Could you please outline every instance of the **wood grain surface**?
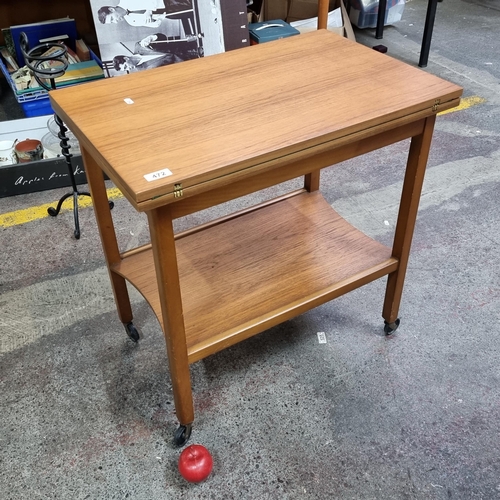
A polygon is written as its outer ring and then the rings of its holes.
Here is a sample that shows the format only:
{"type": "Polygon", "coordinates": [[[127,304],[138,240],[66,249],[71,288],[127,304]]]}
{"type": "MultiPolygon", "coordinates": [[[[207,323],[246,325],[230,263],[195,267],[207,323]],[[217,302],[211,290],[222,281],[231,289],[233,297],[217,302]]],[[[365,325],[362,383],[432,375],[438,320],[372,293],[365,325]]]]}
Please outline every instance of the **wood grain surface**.
{"type": "MultiPolygon", "coordinates": [[[[318,192],[310,193],[304,192],[179,239],[176,243],[186,340],[190,362],[195,361],[292,317],[396,269],[398,261],[391,257],[391,250],[361,233],[338,215],[318,192]]],[[[111,268],[136,286],[148,301],[162,324],[161,308],[151,249],[146,249],[127,258],[111,268]]]]}
{"type": "Polygon", "coordinates": [[[209,190],[211,180],[245,169],[250,173],[253,167],[278,158],[289,159],[301,151],[362,131],[376,134],[383,124],[422,111],[429,115],[457,104],[462,91],[458,86],[325,30],[318,31],[191,61],[51,92],[50,97],[55,109],[102,168],[137,208],[141,202],[172,194],[174,184],[181,183],[183,188],[206,183],[209,190]],[[143,176],[167,168],[173,175],[149,182],[143,176]],[[125,99],[131,99],[134,104],[126,104],[125,99]],[[437,99],[441,104],[433,109],[437,99]]]}

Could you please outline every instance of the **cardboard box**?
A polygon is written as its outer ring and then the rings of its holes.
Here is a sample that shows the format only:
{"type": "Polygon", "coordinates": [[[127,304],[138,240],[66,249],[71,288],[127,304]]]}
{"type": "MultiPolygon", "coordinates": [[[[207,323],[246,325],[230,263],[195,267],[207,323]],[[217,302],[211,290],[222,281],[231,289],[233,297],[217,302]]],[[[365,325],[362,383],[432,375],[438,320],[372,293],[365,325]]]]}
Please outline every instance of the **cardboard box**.
{"type": "Polygon", "coordinates": [[[299,35],[299,31],[283,20],[271,20],[258,23],[249,24],[249,30],[252,45],[259,44],[275,40],[292,36],[299,35]]]}
{"type": "MultiPolygon", "coordinates": [[[[288,0],[289,7],[288,8],[288,14],[287,19],[289,22],[299,20],[313,18],[318,16],[318,0],[288,0]]],[[[329,12],[337,7],[336,0],[329,0],[329,12]]]]}
{"type": "MultiPolygon", "coordinates": [[[[287,21],[291,23],[301,20],[309,20],[311,25],[317,28],[318,6],[318,0],[289,0],[290,4],[287,21]]],[[[355,37],[349,17],[344,4],[343,0],[330,0],[329,5],[329,14],[333,13],[336,9],[340,9],[339,13],[341,17],[341,22],[339,26],[333,26],[328,22],[328,30],[334,32],[355,42],[355,37]]],[[[305,29],[305,30],[298,28],[302,32],[312,30],[310,29],[305,29]]]]}
{"type": "Polygon", "coordinates": [[[252,2],[247,8],[247,12],[248,24],[260,22],[264,21],[264,0],[252,0],[252,2]]]}
{"type": "MultiPolygon", "coordinates": [[[[71,186],[71,182],[65,157],[60,157],[25,163],[6,164],[0,166],[0,198],[71,186]]],[[[0,140],[20,140],[28,138],[41,140],[43,136],[49,132],[47,125],[48,116],[41,116],[10,121],[0,122],[0,140]]],[[[75,154],[71,160],[76,183],[81,185],[87,182],[81,155],[75,154]]]]}
{"type": "Polygon", "coordinates": [[[279,19],[287,20],[288,13],[289,9],[290,0],[264,0],[264,20],[279,19]]]}
{"type": "MultiPolygon", "coordinates": [[[[26,163],[0,166],[0,198],[42,191],[63,187],[71,187],[71,182],[66,161],[63,157],[26,163]]],[[[86,184],[86,179],[82,157],[79,155],[74,155],[71,159],[75,179],[77,184],[86,184]]]]}
{"type": "MultiPolygon", "coordinates": [[[[277,19],[282,19],[290,23],[301,20],[312,20],[318,16],[318,0],[263,0],[263,14],[264,20],[277,19]]],[[[340,7],[343,22],[342,26],[336,27],[329,26],[328,29],[355,42],[355,35],[343,0],[330,0],[329,5],[329,12],[330,12],[340,7]]],[[[317,26],[317,18],[316,20],[316,28],[317,26]]]]}

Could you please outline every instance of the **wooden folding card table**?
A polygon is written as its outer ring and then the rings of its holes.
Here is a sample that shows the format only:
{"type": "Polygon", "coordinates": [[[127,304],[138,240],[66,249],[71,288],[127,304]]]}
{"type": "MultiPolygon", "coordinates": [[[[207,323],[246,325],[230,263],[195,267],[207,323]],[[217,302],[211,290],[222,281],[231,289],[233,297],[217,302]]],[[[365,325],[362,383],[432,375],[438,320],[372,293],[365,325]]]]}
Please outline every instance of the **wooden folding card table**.
{"type": "Polygon", "coordinates": [[[398,311],[436,113],[458,105],[462,91],[460,87],[329,32],[319,31],[182,63],[50,92],[53,107],[79,140],[119,316],[133,340],[138,338],[126,285],[127,280],[141,292],[157,316],[165,336],[177,417],[180,423],[173,440],[181,446],[189,438],[194,415],[189,365],[210,355],[376,279],[389,275],[382,314],[386,333],[392,333],[399,324],[398,311]],[[320,193],[319,170],[410,137],[411,143],[392,249],[361,233],[338,215],[320,193]],[[103,172],[113,181],[136,211],[147,212],[151,244],[120,253],[106,194],[103,172]],[[173,220],[304,175],[304,188],[174,235],[173,220]]]}

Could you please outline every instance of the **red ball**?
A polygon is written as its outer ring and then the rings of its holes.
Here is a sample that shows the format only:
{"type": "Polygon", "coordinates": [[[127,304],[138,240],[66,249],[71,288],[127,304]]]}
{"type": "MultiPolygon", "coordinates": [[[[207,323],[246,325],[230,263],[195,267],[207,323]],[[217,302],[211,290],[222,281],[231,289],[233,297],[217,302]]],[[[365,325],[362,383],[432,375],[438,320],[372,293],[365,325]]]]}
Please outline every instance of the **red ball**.
{"type": "Polygon", "coordinates": [[[181,453],[178,464],[179,471],[184,478],[189,482],[198,483],[206,479],[211,473],[213,465],[213,460],[211,454],[204,446],[195,444],[187,447],[181,453]]]}

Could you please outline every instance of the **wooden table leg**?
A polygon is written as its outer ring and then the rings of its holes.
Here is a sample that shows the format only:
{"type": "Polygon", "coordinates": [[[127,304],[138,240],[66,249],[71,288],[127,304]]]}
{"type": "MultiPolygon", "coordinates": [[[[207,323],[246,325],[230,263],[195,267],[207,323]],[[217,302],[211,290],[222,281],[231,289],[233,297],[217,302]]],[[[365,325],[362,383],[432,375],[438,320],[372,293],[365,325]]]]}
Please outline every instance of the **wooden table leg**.
{"type": "Polygon", "coordinates": [[[320,170],[319,170],[312,172],[304,176],[304,188],[309,192],[311,192],[319,190],[320,184],[320,170]]]}
{"type": "Polygon", "coordinates": [[[175,241],[170,206],[166,205],[148,212],[148,218],[162,313],[163,327],[166,344],[173,390],[176,414],[181,425],[181,433],[176,433],[175,440],[176,444],[181,445],[189,438],[190,431],[194,416],[192,393],[181,296],[175,241]],[[186,435],[182,431],[182,427],[186,427],[186,435]]]}
{"type": "Polygon", "coordinates": [[[82,146],[81,151],[83,159],[88,183],[93,202],[95,215],[105,258],[108,268],[118,314],[120,321],[126,325],[132,322],[133,316],[128,292],[125,279],[110,270],[110,266],[114,264],[119,263],[121,259],[107,194],[104,179],[103,172],[89,153],[82,146]]]}
{"type": "Polygon", "coordinates": [[[388,276],[385,298],[382,315],[387,324],[394,324],[397,320],[406,271],[422,187],[429,153],[436,115],[426,119],[423,132],[419,135],[412,138],[410,148],[402,191],[401,200],[393,245],[392,256],[397,258],[399,262],[398,269],[388,276]]]}

